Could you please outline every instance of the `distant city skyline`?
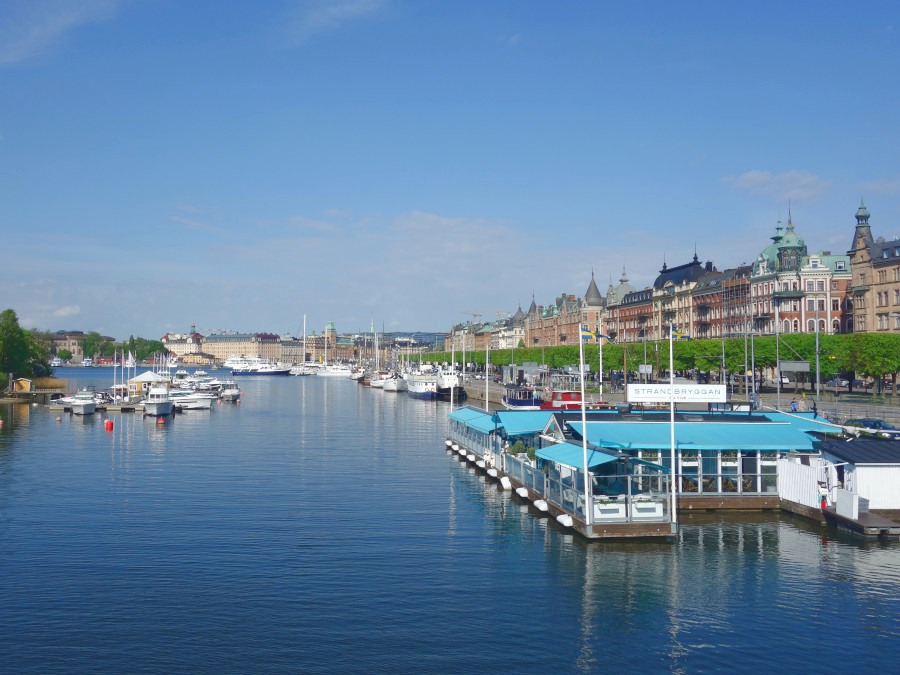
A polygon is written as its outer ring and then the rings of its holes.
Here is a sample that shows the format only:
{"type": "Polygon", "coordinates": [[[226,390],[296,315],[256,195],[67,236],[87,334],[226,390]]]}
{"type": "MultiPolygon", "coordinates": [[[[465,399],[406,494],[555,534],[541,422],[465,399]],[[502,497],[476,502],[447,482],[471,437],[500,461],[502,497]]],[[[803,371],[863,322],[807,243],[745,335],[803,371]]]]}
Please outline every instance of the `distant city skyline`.
{"type": "Polygon", "coordinates": [[[156,3],[145,0],[9,0],[0,9],[0,164],[2,172],[0,308],[13,307],[24,328],[95,331],[124,340],[131,334],[154,338],[190,327],[298,335],[306,313],[308,331],[320,331],[332,320],[342,334],[368,330],[372,322],[388,331],[446,331],[476,310],[487,319],[568,293],[582,296],[594,273],[601,292],[626,269],[635,288],[650,285],[663,265],[682,265],[696,255],[722,269],[752,262],[791,209],[793,223],[811,251],[848,252],[861,197],[869,208],[874,237],[900,235],[900,140],[894,67],[899,61],[900,6],[885,1],[860,6],[762,2],[749,6],[652,2],[637,6],[584,2],[533,6],[515,2],[422,4],[385,0],[283,0],[258,6],[226,0],[215,4],[156,3]]]}

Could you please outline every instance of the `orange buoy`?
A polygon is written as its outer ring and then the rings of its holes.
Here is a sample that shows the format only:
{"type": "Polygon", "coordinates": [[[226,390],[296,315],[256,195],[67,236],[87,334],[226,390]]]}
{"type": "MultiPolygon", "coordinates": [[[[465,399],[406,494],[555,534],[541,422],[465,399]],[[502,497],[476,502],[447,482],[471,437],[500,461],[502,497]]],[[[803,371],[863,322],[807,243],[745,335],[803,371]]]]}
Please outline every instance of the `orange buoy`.
{"type": "Polygon", "coordinates": [[[165,424],[165,418],[161,416],[157,418],[157,424],[165,424]]]}

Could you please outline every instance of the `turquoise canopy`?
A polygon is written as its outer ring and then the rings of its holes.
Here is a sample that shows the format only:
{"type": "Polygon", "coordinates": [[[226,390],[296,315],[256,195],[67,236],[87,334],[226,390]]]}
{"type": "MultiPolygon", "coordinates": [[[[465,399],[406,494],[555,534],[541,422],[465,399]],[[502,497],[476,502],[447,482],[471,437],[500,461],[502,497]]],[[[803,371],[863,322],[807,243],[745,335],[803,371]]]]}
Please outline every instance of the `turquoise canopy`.
{"type": "MultiPolygon", "coordinates": [[[[536,450],[536,455],[540,458],[571,467],[584,469],[584,451],[583,446],[565,442],[536,450]]],[[[601,451],[588,449],[588,468],[618,460],[618,457],[601,451]]]]}
{"type": "MultiPolygon", "coordinates": [[[[675,422],[675,447],[682,450],[741,450],[784,451],[797,450],[812,451],[814,440],[801,429],[789,423],[757,422],[675,422]]],[[[591,421],[587,423],[587,440],[591,445],[622,450],[664,450],[670,448],[670,426],[668,421],[645,421],[639,422],[609,422],[591,421]]],[[[574,433],[582,435],[582,422],[567,423],[574,433]]]]}

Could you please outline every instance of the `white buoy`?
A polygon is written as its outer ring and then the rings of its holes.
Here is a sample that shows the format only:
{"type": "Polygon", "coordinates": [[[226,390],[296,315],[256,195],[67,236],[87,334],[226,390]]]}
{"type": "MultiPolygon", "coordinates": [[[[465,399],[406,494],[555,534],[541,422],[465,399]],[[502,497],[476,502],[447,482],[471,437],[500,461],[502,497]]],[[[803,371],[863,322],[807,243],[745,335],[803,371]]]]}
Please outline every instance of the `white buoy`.
{"type": "Polygon", "coordinates": [[[482,460],[480,460],[476,462],[476,466],[479,468],[484,469],[486,465],[484,461],[482,460]]]}
{"type": "Polygon", "coordinates": [[[476,457],[474,454],[468,454],[467,457],[468,461],[473,462],[475,462],[477,458],[476,457]]]}
{"type": "Polygon", "coordinates": [[[457,444],[455,443],[451,445],[453,451],[458,451],[460,450],[460,446],[457,444]]]}
{"type": "Polygon", "coordinates": [[[528,489],[524,487],[520,487],[516,489],[516,491],[517,495],[523,498],[527,498],[528,496],[528,489]]]}
{"type": "Polygon", "coordinates": [[[510,490],[512,486],[511,487],[511,482],[509,478],[506,476],[504,476],[500,478],[500,482],[501,486],[504,490],[510,490]]]}
{"type": "Polygon", "coordinates": [[[492,477],[495,478],[498,476],[498,472],[496,468],[491,468],[487,470],[487,474],[492,477]]]}
{"type": "Polygon", "coordinates": [[[466,455],[468,451],[466,448],[460,447],[458,450],[459,454],[463,456],[465,456],[466,455]]]}
{"type": "Polygon", "coordinates": [[[448,439],[445,442],[446,446],[450,447],[451,446],[453,445],[452,441],[448,439]]]}
{"type": "Polygon", "coordinates": [[[534,505],[539,511],[546,512],[548,511],[548,505],[546,501],[542,499],[534,501],[534,505]]]}
{"type": "Polygon", "coordinates": [[[555,519],[561,524],[566,527],[571,527],[573,523],[572,517],[568,514],[561,514],[555,519]]]}

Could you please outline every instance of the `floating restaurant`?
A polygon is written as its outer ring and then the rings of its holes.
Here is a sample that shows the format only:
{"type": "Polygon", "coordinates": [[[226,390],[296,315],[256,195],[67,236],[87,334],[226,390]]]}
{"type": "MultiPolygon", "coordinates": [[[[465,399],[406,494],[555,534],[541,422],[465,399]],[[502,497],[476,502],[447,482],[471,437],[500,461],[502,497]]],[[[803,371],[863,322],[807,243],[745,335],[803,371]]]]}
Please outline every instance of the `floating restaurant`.
{"type": "Polygon", "coordinates": [[[809,433],[841,430],[809,414],[738,412],[667,412],[634,410],[566,411],[484,411],[467,407],[451,412],[447,445],[498,479],[505,489],[513,489],[540,509],[589,538],[671,536],[676,532],[678,510],[735,509],[781,509],[777,476],[779,460],[815,453],[816,438],[809,433]],[[674,455],[676,481],[672,480],[674,455]]]}

